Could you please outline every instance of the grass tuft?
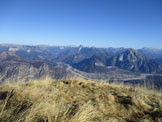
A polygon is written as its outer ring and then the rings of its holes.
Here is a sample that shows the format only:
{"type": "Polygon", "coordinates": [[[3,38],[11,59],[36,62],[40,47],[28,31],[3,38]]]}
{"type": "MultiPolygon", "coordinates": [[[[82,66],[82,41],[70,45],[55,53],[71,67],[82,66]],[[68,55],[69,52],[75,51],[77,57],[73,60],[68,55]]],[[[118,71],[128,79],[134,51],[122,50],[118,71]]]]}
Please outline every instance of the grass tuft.
{"type": "Polygon", "coordinates": [[[46,78],[42,80],[35,80],[27,82],[6,83],[0,86],[0,121],[3,122],[59,122],[113,122],[111,121],[118,122],[154,122],[152,121],[161,122],[162,120],[162,94],[155,91],[149,91],[145,89],[126,87],[118,85],[110,84],[103,82],[99,82],[87,81],[80,78],[60,80],[56,81],[49,78],[46,78]]]}

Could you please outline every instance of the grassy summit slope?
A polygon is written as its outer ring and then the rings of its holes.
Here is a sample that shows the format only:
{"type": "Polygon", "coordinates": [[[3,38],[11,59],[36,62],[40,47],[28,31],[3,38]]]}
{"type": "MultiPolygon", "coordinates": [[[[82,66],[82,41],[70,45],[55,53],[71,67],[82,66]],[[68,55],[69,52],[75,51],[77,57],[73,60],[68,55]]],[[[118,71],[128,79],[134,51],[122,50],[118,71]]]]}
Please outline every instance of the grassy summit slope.
{"type": "Polygon", "coordinates": [[[79,79],[62,80],[58,81],[54,81],[50,79],[41,80],[37,81],[37,80],[29,82],[6,83],[0,87],[0,121],[3,122],[96,122],[144,122],[162,122],[162,96],[160,93],[128,87],[124,87],[115,85],[111,85],[107,83],[99,83],[91,81],[86,81],[79,79]]]}

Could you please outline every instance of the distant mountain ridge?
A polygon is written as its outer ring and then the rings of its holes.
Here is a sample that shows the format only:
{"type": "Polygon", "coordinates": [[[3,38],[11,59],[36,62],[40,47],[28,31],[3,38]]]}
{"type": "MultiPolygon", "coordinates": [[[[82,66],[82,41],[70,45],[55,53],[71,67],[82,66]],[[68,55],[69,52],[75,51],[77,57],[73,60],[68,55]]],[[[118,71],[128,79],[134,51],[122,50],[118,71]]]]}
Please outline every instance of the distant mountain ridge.
{"type": "Polygon", "coordinates": [[[14,54],[14,53],[4,51],[0,53],[0,59],[1,61],[8,60],[20,60],[21,58],[21,57],[14,54]]]}
{"type": "Polygon", "coordinates": [[[150,59],[155,59],[162,58],[162,49],[150,48],[144,47],[146,48],[144,48],[137,50],[139,52],[145,56],[150,59]]]}
{"type": "Polygon", "coordinates": [[[121,52],[121,53],[114,56],[102,56],[104,55],[93,56],[88,59],[86,59],[78,63],[72,65],[76,68],[82,71],[89,72],[105,72],[109,70],[108,67],[110,66],[114,66],[122,69],[131,71],[136,72],[153,73],[153,72],[155,73],[161,70],[161,65],[157,62],[153,60],[148,59],[144,56],[135,50],[131,48],[121,52]]]}
{"type": "Polygon", "coordinates": [[[104,48],[88,47],[80,46],[76,47],[68,46],[47,46],[41,45],[37,46],[15,45],[0,45],[0,82],[9,80],[14,82],[19,80],[24,81],[28,81],[31,79],[38,79],[44,77],[49,76],[54,79],[58,79],[76,77],[81,77],[85,79],[95,80],[96,81],[101,80],[111,82],[117,81],[120,82],[136,84],[144,84],[144,81],[149,82],[156,84],[156,88],[162,88],[162,58],[158,58],[152,57],[154,58],[149,58],[149,53],[144,54],[137,50],[130,48],[104,48]],[[157,80],[158,78],[158,82],[154,82],[157,80]]]}
{"type": "Polygon", "coordinates": [[[0,54],[0,60],[5,57],[5,51],[9,54],[11,59],[17,59],[21,60],[22,59],[30,62],[35,61],[42,61],[49,64],[53,64],[57,62],[63,62],[72,66],[73,67],[85,72],[107,72],[109,66],[114,66],[118,68],[135,72],[139,72],[150,73],[154,72],[155,73],[161,70],[161,66],[160,62],[161,60],[162,59],[153,57],[155,59],[150,59],[150,58],[154,53],[159,55],[157,56],[162,57],[162,55],[161,50],[151,49],[149,48],[144,48],[140,50],[135,50],[131,48],[128,49],[124,48],[111,48],[113,47],[107,48],[86,47],[82,46],[75,47],[67,46],[45,46],[41,45],[35,46],[17,45],[1,44],[0,47],[1,56],[0,54]],[[153,53],[150,53],[151,50],[155,50],[151,52],[153,53]]]}

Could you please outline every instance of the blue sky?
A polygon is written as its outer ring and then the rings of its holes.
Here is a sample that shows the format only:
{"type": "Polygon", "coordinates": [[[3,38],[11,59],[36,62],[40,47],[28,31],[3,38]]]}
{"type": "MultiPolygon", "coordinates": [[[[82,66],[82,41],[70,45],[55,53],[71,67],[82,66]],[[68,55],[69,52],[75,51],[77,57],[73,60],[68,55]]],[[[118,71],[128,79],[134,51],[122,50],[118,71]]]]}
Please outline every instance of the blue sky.
{"type": "Polygon", "coordinates": [[[149,47],[162,48],[162,0],[0,0],[0,43],[8,43],[23,44],[36,45],[40,44],[55,45],[71,45],[75,46],[82,45],[86,46],[107,47],[129,47],[136,48],[149,47]]]}

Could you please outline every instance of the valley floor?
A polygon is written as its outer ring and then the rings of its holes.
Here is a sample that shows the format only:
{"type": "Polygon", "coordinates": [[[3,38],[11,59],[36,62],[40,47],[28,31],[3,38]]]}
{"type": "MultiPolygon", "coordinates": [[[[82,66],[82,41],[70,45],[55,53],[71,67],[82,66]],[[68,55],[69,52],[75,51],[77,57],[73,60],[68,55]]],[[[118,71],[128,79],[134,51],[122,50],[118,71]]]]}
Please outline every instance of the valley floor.
{"type": "Polygon", "coordinates": [[[85,80],[77,78],[77,79],[62,80],[56,81],[50,79],[38,80],[28,82],[6,83],[0,86],[0,122],[162,122],[162,94],[155,91],[149,91],[145,89],[135,88],[129,87],[125,87],[121,85],[110,84],[102,82],[85,81],[85,80]]]}

